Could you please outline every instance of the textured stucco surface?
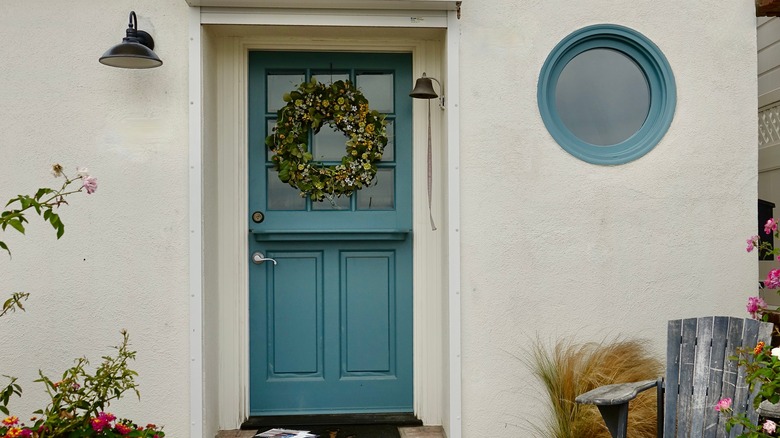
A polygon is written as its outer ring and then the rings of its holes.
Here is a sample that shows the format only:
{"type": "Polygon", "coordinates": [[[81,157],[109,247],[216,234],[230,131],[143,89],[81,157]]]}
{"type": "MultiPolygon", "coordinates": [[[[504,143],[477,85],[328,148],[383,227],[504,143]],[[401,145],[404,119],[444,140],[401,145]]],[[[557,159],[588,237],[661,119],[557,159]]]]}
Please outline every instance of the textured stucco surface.
{"type": "Polygon", "coordinates": [[[743,315],[746,295],[754,292],[756,261],[744,252],[744,239],[755,231],[756,161],[755,20],[751,2],[643,0],[629,2],[609,0],[575,1],[529,1],[464,2],[461,43],[461,102],[463,394],[463,437],[480,436],[480,430],[500,431],[507,436],[529,436],[523,429],[543,412],[544,395],[521,361],[535,337],[551,342],[563,337],[588,342],[614,336],[645,337],[661,355],[667,319],[712,314],[743,315]],[[574,30],[596,23],[617,23],[637,30],[653,40],[667,56],[676,77],[678,96],[676,115],[669,132],[656,148],[638,161],[615,167],[601,167],[581,162],[560,149],[545,129],[536,106],[538,72],[555,44],[574,30]]]}
{"type": "MultiPolygon", "coordinates": [[[[552,342],[562,336],[587,341],[615,335],[645,337],[660,354],[667,319],[708,314],[743,315],[745,297],[754,290],[756,261],[744,254],[743,240],[755,230],[756,164],[755,24],[751,2],[644,0],[629,2],[612,0],[562,1],[473,0],[464,2],[461,43],[461,168],[463,437],[481,436],[485,430],[523,438],[527,421],[540,417],[543,396],[521,360],[536,337],[552,342]],[[574,30],[594,23],[616,23],[636,29],[654,41],[667,56],[677,79],[678,100],[675,119],[663,141],[645,157],[623,166],[603,167],[583,163],[564,152],[546,132],[535,103],[539,68],[556,43],[574,30]]],[[[134,2],[5,0],[0,3],[0,55],[0,195],[3,199],[53,182],[47,166],[58,161],[70,169],[88,165],[101,183],[95,196],[78,195],[61,211],[67,234],[57,242],[48,226],[32,220],[27,237],[4,233],[15,254],[12,260],[0,255],[0,292],[22,290],[33,292],[28,312],[0,320],[0,373],[19,376],[26,396],[13,404],[23,416],[44,401],[34,380],[38,367],[53,375],[81,354],[96,359],[118,341],[120,328],[127,328],[137,349],[142,401],[129,398],[111,409],[135,419],[165,424],[170,437],[189,436],[187,145],[187,9],[184,0],[138,0],[134,2]],[[130,8],[139,13],[139,27],[152,33],[165,66],[149,71],[118,70],[100,65],[96,58],[122,38],[130,8]]]]}
{"type": "Polygon", "coordinates": [[[0,293],[22,290],[32,293],[27,312],[0,319],[3,352],[0,356],[0,373],[18,376],[26,394],[11,405],[21,418],[43,404],[42,388],[33,382],[38,368],[55,377],[82,354],[96,362],[120,341],[119,329],[126,328],[139,355],[132,367],[140,373],[141,402],[131,396],[111,407],[111,411],[138,421],[163,424],[170,437],[189,436],[188,330],[187,101],[187,7],[183,0],[140,0],[135,2],[6,0],[0,2],[0,103],[0,197],[6,199],[19,193],[30,193],[38,187],[57,183],[49,173],[49,165],[59,161],[72,176],[76,166],[87,166],[99,180],[98,192],[92,195],[76,194],[60,212],[67,231],[59,242],[48,225],[32,219],[26,238],[9,232],[2,234],[13,250],[13,259],[0,255],[0,293]],[[151,32],[157,43],[155,50],[165,63],[160,69],[140,71],[111,68],[98,63],[100,55],[123,38],[131,9],[138,14],[139,28],[151,32]]]}

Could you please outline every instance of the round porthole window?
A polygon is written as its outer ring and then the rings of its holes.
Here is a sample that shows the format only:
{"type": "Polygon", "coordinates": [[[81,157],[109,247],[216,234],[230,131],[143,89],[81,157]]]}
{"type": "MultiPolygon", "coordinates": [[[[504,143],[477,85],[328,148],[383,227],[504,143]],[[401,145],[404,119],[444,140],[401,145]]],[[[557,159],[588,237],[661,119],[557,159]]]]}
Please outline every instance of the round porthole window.
{"type": "Polygon", "coordinates": [[[673,118],[676,102],[676,91],[674,77],[668,62],[657,46],[639,32],[618,25],[602,24],[583,28],[566,37],[551,52],[541,70],[538,87],[538,104],[545,126],[560,146],[575,157],[594,164],[611,165],[621,164],[635,160],[650,151],[661,139],[667,131],[673,118]]]}

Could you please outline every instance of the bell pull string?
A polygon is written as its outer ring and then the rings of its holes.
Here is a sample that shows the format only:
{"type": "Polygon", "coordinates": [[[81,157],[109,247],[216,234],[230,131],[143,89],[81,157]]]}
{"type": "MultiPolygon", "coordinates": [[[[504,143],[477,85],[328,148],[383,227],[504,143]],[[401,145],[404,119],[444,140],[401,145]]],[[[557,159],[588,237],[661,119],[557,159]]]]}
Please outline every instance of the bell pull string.
{"type": "Polygon", "coordinates": [[[430,106],[431,99],[427,100],[428,106],[428,115],[427,138],[427,186],[428,202],[429,216],[432,232],[437,230],[432,214],[432,146],[431,123],[431,104],[430,106]]]}

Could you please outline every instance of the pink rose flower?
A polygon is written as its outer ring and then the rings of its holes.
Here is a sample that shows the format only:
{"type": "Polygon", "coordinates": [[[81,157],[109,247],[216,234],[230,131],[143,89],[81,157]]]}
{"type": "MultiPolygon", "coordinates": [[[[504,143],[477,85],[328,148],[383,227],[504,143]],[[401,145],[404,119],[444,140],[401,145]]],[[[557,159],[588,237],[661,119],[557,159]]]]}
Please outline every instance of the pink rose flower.
{"type": "Polygon", "coordinates": [[[750,313],[753,319],[758,319],[758,315],[760,311],[766,309],[767,305],[763,299],[759,297],[753,296],[754,297],[749,297],[747,306],[746,307],[747,312],[750,313]]]}
{"type": "Polygon", "coordinates": [[[91,194],[95,192],[97,188],[97,180],[95,177],[89,176],[85,176],[82,178],[83,184],[83,188],[86,190],[87,194],[91,194]]]}
{"type": "Polygon", "coordinates": [[[747,242],[746,252],[751,252],[758,246],[759,242],[759,235],[755,235],[745,241],[747,242]]]}
{"type": "Polygon", "coordinates": [[[771,233],[777,231],[778,225],[775,219],[774,218],[770,218],[766,223],[764,227],[764,230],[766,234],[773,234],[771,233]]]}
{"type": "Polygon", "coordinates": [[[722,398],[715,406],[715,410],[721,412],[727,411],[731,408],[732,400],[731,398],[722,398]]]}
{"type": "Polygon", "coordinates": [[[764,282],[764,286],[769,289],[775,289],[780,287],[780,269],[774,269],[769,272],[765,281],[764,282]]]}
{"type": "Polygon", "coordinates": [[[763,430],[768,434],[773,434],[776,430],[777,424],[771,420],[766,420],[763,425],[763,430]]]}

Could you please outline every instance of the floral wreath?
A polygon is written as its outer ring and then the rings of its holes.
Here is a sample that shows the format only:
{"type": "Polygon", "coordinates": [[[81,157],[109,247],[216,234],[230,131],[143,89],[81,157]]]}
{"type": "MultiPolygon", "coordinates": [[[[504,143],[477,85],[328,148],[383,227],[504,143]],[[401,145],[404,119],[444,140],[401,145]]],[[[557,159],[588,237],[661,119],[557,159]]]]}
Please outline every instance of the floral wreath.
{"type": "Polygon", "coordinates": [[[265,143],[273,155],[271,159],[281,181],[301,190],[301,196],[308,196],[314,201],[320,201],[342,195],[349,196],[355,191],[371,184],[377,172],[376,163],[381,160],[384,149],[388,142],[383,115],[369,108],[368,99],[350,82],[338,81],[330,85],[323,84],[313,78],[308,82],[304,82],[295,90],[284,95],[284,101],[288,103],[278,111],[278,118],[272,134],[266,138],[265,143]],[[344,133],[349,138],[346,142],[346,153],[337,165],[326,165],[314,160],[308,145],[308,132],[311,128],[316,135],[323,125],[328,125],[344,133]]]}

